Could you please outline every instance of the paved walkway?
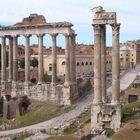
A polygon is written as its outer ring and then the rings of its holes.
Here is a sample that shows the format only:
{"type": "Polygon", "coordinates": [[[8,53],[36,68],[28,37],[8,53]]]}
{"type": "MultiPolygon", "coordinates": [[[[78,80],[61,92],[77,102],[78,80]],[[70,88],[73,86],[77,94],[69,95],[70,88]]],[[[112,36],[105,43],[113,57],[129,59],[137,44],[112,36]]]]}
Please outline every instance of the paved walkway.
{"type": "MultiPolygon", "coordinates": [[[[135,69],[133,69],[125,74],[121,79],[120,82],[120,91],[123,91],[127,89],[133,82],[138,75],[140,71],[140,65],[137,65],[135,69]]],[[[109,95],[112,93],[112,86],[108,88],[107,91],[109,95]]]]}
{"type": "MultiPolygon", "coordinates": [[[[2,131],[0,133],[0,137],[5,136],[7,136],[17,134],[22,132],[29,131],[35,132],[41,129],[45,129],[49,130],[51,128],[59,127],[63,125],[64,125],[64,123],[68,122],[79,116],[81,113],[85,112],[86,109],[90,106],[92,102],[93,96],[94,95],[90,94],[89,95],[81,100],[77,103],[76,108],[69,112],[61,115],[57,117],[47,121],[33,125],[26,127],[16,129],[12,130],[2,131]]],[[[134,80],[138,74],[140,70],[140,65],[126,74],[121,78],[120,85],[121,90],[124,90],[128,88],[134,80]]],[[[108,87],[108,92],[112,92],[111,86],[109,89],[108,87]]]]}

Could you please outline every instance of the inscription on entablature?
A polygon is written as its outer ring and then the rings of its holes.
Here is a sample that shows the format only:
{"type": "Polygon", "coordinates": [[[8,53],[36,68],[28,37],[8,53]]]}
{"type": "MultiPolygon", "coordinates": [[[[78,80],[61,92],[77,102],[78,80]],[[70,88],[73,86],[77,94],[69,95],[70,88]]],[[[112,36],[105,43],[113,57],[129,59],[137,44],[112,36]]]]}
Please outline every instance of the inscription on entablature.
{"type": "Polygon", "coordinates": [[[116,13],[114,12],[103,12],[101,13],[95,13],[95,15],[93,21],[94,24],[115,24],[116,22],[116,13]]]}

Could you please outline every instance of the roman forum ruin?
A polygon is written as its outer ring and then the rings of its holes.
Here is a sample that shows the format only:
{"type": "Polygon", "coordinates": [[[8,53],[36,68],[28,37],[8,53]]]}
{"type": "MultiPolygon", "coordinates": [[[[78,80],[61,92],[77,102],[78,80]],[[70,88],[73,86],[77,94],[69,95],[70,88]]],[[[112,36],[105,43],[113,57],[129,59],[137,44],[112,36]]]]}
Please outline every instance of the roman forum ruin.
{"type": "MultiPolygon", "coordinates": [[[[77,98],[78,94],[76,76],[75,44],[75,39],[76,35],[72,27],[73,26],[71,23],[67,22],[47,23],[44,17],[36,14],[31,14],[28,18],[24,18],[23,21],[12,26],[0,26],[0,36],[2,41],[1,48],[1,96],[5,96],[6,87],[8,82],[12,85],[12,89],[11,96],[14,97],[21,95],[27,95],[32,98],[40,100],[53,101],[63,105],[71,105],[73,99],[77,98]],[[66,70],[65,73],[65,82],[61,85],[57,83],[57,77],[56,64],[57,58],[56,53],[57,41],[57,37],[58,33],[64,35],[65,39],[66,70]],[[44,83],[43,76],[44,78],[43,57],[43,37],[46,33],[52,36],[52,83],[44,83]],[[30,85],[30,39],[31,35],[37,35],[38,39],[39,55],[38,80],[38,85],[30,85]],[[18,59],[17,55],[18,49],[18,36],[25,36],[25,79],[24,83],[19,83],[18,78],[18,59]],[[9,41],[9,64],[8,77],[6,71],[6,37],[9,41]]],[[[116,12],[107,12],[101,7],[97,7],[93,9],[94,15],[93,23],[94,31],[94,96],[93,103],[91,107],[91,128],[93,133],[101,132],[106,128],[110,128],[116,131],[120,128],[121,122],[121,115],[120,92],[120,81],[119,74],[120,76],[119,47],[119,33],[120,25],[117,21],[116,12]],[[112,95],[111,102],[107,101],[106,78],[106,25],[110,25],[112,28],[112,95]]]]}
{"type": "Polygon", "coordinates": [[[121,24],[117,23],[116,14],[115,12],[107,12],[101,7],[97,7],[93,9],[94,15],[93,23],[94,31],[94,47],[95,52],[94,59],[94,98],[93,103],[91,109],[91,125],[93,133],[100,132],[101,132],[106,128],[110,128],[116,131],[120,128],[121,122],[121,114],[120,93],[120,77],[119,79],[120,73],[120,66],[119,57],[120,59],[119,52],[119,33],[120,25],[121,24]],[[110,25],[112,28],[112,97],[111,102],[110,104],[107,100],[106,81],[106,25],[110,25]]]}
{"type": "Polygon", "coordinates": [[[1,66],[1,96],[5,96],[6,87],[8,82],[11,83],[12,90],[11,95],[13,97],[21,95],[27,95],[33,98],[41,100],[46,100],[53,101],[60,104],[67,105],[71,105],[72,98],[76,98],[77,94],[76,76],[75,59],[75,35],[76,37],[74,30],[70,27],[74,26],[71,23],[67,22],[47,23],[43,15],[32,14],[28,17],[23,19],[23,21],[16,24],[12,26],[1,26],[0,29],[0,36],[2,41],[1,48],[1,61],[2,59],[1,66]],[[63,85],[58,84],[57,81],[56,61],[57,61],[56,51],[57,41],[57,35],[58,35],[61,34],[65,37],[65,48],[66,62],[65,81],[63,85]],[[30,37],[35,34],[38,38],[39,55],[38,80],[38,84],[33,86],[30,86],[30,37]],[[43,76],[44,78],[43,57],[43,38],[45,34],[49,34],[52,38],[52,82],[48,84],[49,83],[44,83],[43,76]],[[19,83],[18,78],[18,56],[17,58],[18,50],[18,37],[20,36],[24,36],[25,40],[25,79],[24,83],[19,83]],[[9,61],[8,72],[9,74],[6,73],[6,37],[9,41],[9,61]]]}

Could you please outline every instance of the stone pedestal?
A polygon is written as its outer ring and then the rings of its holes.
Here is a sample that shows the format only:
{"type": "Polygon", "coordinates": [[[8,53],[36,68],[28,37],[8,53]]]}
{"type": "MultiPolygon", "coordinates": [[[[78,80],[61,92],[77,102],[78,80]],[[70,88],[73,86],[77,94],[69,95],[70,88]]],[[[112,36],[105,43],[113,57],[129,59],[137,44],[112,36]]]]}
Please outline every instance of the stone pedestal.
{"type": "Polygon", "coordinates": [[[78,92],[77,83],[72,83],[70,86],[70,88],[71,100],[72,101],[76,100],[79,96],[78,92]]]}
{"type": "Polygon", "coordinates": [[[12,91],[11,95],[12,97],[16,97],[18,92],[16,91],[18,91],[17,87],[18,89],[18,83],[14,81],[12,81],[12,91]]]}
{"type": "Polygon", "coordinates": [[[28,83],[24,83],[24,94],[26,95],[30,95],[30,88],[28,83]]]}
{"type": "Polygon", "coordinates": [[[121,115],[122,117],[121,108],[121,104],[112,105],[110,104],[93,104],[91,110],[91,125],[92,131],[94,134],[98,134],[104,130],[108,128],[110,128],[114,130],[115,131],[116,131],[120,128],[121,124],[121,115]]]}
{"type": "Polygon", "coordinates": [[[71,100],[70,89],[70,85],[69,87],[65,87],[64,85],[63,90],[63,105],[71,105],[71,100]]]}

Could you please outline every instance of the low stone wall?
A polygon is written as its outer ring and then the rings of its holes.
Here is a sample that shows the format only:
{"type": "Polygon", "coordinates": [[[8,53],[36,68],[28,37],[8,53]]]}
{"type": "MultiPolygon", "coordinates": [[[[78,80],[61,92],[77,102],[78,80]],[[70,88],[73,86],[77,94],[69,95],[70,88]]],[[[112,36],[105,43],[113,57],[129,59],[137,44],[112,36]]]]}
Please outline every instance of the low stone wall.
{"type": "Polygon", "coordinates": [[[65,85],[57,85],[47,84],[35,85],[31,85],[28,87],[24,87],[26,86],[22,83],[17,83],[16,87],[13,86],[12,93],[15,97],[16,94],[17,96],[20,95],[28,95],[29,98],[41,101],[51,101],[57,103],[61,105],[71,105],[71,101],[72,101],[74,97],[75,99],[75,95],[77,95],[77,91],[78,92],[76,87],[78,86],[74,85],[71,85],[68,87],[63,86],[65,85]]]}

